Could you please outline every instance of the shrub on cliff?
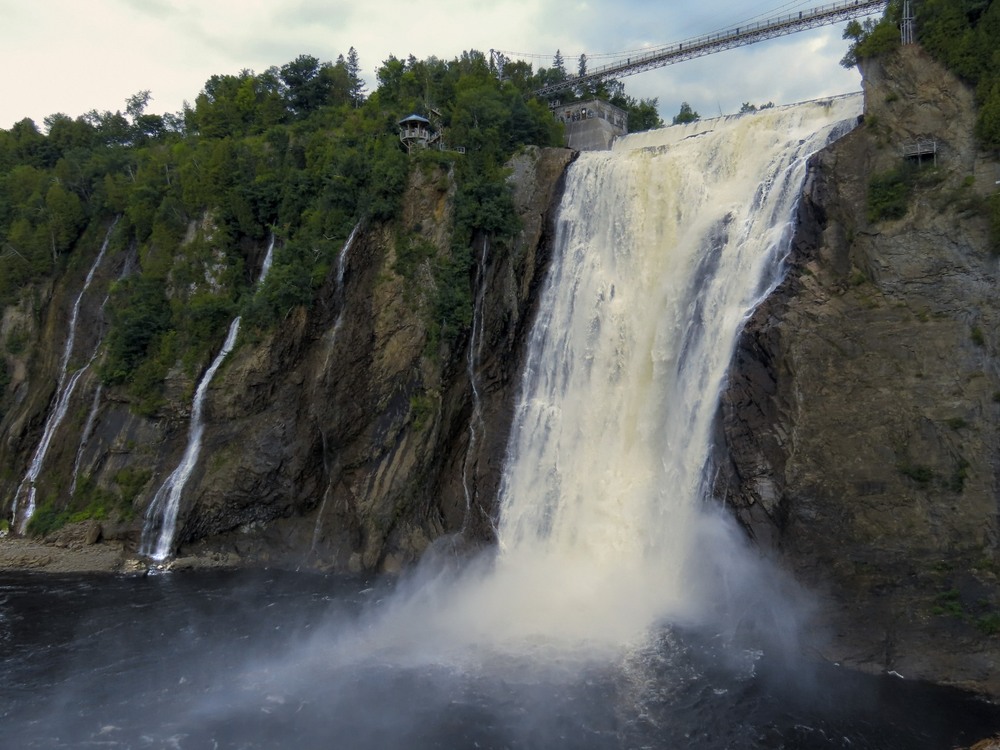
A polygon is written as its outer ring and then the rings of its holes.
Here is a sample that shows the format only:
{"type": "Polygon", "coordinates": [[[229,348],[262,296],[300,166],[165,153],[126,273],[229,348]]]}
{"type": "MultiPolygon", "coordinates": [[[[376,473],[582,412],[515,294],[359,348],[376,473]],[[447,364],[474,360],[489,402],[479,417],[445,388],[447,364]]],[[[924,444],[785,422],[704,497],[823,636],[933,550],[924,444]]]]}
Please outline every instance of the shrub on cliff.
{"type": "Polygon", "coordinates": [[[907,213],[914,182],[912,168],[904,166],[892,170],[874,175],[869,182],[867,202],[868,208],[868,220],[872,222],[901,219],[907,213]]]}
{"type": "Polygon", "coordinates": [[[994,255],[1000,255],[1000,192],[993,194],[989,200],[989,212],[991,236],[991,250],[994,255]]]}
{"type": "Polygon", "coordinates": [[[848,23],[843,33],[843,38],[853,40],[840,63],[845,67],[851,68],[857,65],[859,60],[883,55],[893,51],[900,46],[899,20],[901,13],[898,2],[890,2],[882,19],[875,21],[869,17],[863,23],[853,19],[848,23]]]}

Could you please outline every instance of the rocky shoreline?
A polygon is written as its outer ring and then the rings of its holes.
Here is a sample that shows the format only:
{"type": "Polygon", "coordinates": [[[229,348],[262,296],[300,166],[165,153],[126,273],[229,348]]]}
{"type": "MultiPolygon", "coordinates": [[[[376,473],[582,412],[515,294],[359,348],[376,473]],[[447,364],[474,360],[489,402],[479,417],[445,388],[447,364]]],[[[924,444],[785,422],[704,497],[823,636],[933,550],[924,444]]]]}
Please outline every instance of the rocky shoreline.
{"type": "Polygon", "coordinates": [[[214,553],[179,557],[159,566],[126,551],[121,541],[101,539],[101,525],[93,520],[68,525],[43,540],[6,536],[0,537],[0,571],[25,571],[64,574],[71,573],[125,574],[144,573],[154,567],[163,570],[183,570],[242,567],[240,559],[234,554],[214,553]]]}

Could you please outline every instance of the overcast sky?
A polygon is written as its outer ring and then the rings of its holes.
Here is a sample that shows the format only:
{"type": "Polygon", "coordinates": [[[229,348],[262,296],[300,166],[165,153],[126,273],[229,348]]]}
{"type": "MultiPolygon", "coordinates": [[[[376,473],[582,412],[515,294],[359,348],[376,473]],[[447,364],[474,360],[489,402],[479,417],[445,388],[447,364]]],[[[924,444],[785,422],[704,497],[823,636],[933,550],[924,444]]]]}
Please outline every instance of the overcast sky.
{"type": "MultiPolygon", "coordinates": [[[[124,110],[126,97],[147,88],[153,96],[148,112],[179,112],[185,100],[192,103],[211,74],[235,74],[245,67],[259,72],[305,53],[331,62],[355,46],[370,90],[375,84],[374,70],[390,55],[450,59],[469,49],[526,52],[545,55],[534,64],[549,67],[555,50],[560,49],[571,73],[581,52],[593,56],[667,44],[739,24],[751,18],[776,16],[821,4],[816,1],[751,0],[736,4],[722,0],[391,0],[350,2],[341,0],[0,0],[0,129],[28,116],[42,128],[44,117],[57,111],[75,117],[89,110],[124,110]]],[[[661,115],[668,121],[685,100],[704,117],[737,111],[742,101],[785,103],[859,90],[859,75],[838,65],[846,47],[840,24],[702,58],[623,79],[628,93],[639,98],[658,97],[661,115]]]]}

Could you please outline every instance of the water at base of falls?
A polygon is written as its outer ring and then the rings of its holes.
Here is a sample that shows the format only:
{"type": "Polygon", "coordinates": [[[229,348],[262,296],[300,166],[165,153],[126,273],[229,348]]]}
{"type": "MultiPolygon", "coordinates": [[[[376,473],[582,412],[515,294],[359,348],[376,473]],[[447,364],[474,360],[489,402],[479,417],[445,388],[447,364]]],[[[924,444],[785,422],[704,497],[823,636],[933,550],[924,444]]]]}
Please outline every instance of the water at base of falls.
{"type": "MultiPolygon", "coordinates": [[[[475,668],[410,658],[385,644],[357,649],[367,625],[378,618],[394,596],[391,583],[263,570],[255,573],[190,573],[138,577],[42,576],[0,572],[3,630],[0,658],[0,745],[21,750],[174,748],[178,750],[316,750],[335,747],[362,750],[454,748],[508,749],[805,750],[935,750],[970,745],[1000,729],[1000,709],[964,694],[889,677],[864,676],[831,666],[817,666],[806,680],[790,679],[750,653],[743,662],[721,657],[714,641],[670,629],[612,662],[593,662],[570,669],[562,665],[483,658],[475,668]],[[360,641],[337,645],[344,632],[362,633],[360,641]]],[[[409,623],[413,643],[421,642],[421,623],[409,623]]]]}

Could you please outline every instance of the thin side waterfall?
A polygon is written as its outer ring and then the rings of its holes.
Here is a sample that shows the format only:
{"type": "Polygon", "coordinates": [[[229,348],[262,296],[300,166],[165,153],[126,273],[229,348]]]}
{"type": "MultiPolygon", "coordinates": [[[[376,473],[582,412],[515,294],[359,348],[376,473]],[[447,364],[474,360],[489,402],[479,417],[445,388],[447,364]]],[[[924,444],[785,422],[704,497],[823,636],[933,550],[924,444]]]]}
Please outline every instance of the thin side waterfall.
{"type": "Polygon", "coordinates": [[[476,294],[473,307],[473,314],[467,358],[467,371],[473,398],[473,408],[469,423],[469,441],[463,462],[463,489],[466,508],[465,524],[468,523],[475,495],[475,488],[471,487],[469,478],[470,458],[475,455],[478,435],[482,435],[485,429],[485,425],[482,415],[481,400],[478,381],[478,370],[485,323],[483,308],[485,293],[485,280],[486,264],[490,246],[488,237],[484,242],[477,269],[475,280],[476,294]]]}
{"type": "MultiPolygon", "coordinates": [[[[204,427],[203,416],[204,402],[211,382],[225,358],[233,349],[239,332],[241,317],[237,316],[231,323],[224,343],[197,386],[193,401],[187,445],[180,462],[156,493],[146,513],[139,553],[159,562],[172,555],[180,502],[185,487],[199,460],[204,427]]],[[[262,283],[271,268],[275,239],[272,235],[257,283],[262,283]]]]}
{"type": "MultiPolygon", "coordinates": [[[[334,299],[339,308],[335,324],[326,335],[325,346],[326,352],[323,368],[323,383],[329,383],[329,366],[339,332],[342,326],[346,309],[346,295],[344,284],[348,255],[362,222],[358,222],[353,228],[339,254],[338,259],[334,299]]],[[[313,531],[309,554],[315,555],[321,533],[324,514],[333,487],[333,472],[329,464],[326,431],[321,429],[324,471],[327,477],[327,483],[319,509],[313,531]]]]}
{"type": "Polygon", "coordinates": [[[66,416],[71,398],[79,381],[95,358],[100,341],[83,367],[70,374],[70,362],[74,347],[81,303],[105,255],[118,220],[117,216],[109,228],[103,241],[97,257],[86,275],[83,286],[75,299],[70,316],[69,328],[61,359],[56,391],[56,401],[46,420],[42,436],[30,462],[28,470],[17,491],[13,506],[13,514],[16,532],[24,534],[36,507],[36,482],[40,474],[54,435],[66,416]],[[22,502],[26,504],[18,519],[18,511],[22,502]]]}
{"type": "Polygon", "coordinates": [[[347,261],[350,250],[354,242],[356,235],[360,228],[361,224],[359,221],[354,227],[348,237],[338,257],[335,294],[336,300],[340,307],[334,327],[332,331],[330,345],[334,343],[341,327],[343,323],[346,306],[344,283],[344,279],[347,261]]]}
{"type": "Polygon", "coordinates": [[[99,406],[101,396],[103,392],[103,384],[99,383],[95,391],[90,409],[83,429],[75,458],[70,493],[71,496],[75,495],[80,467],[84,451],[91,435],[99,406]]]}
{"type": "MultiPolygon", "coordinates": [[[[70,488],[70,497],[75,495],[79,474],[80,467],[82,463],[84,451],[87,446],[93,430],[103,391],[103,384],[99,382],[95,390],[91,405],[77,449],[70,488]]],[[[119,276],[119,281],[125,279],[132,271],[131,264],[127,259],[119,276]]],[[[110,296],[106,296],[101,305],[101,311],[103,313],[110,296]]],[[[104,333],[102,330],[102,338],[104,333]]]]}

